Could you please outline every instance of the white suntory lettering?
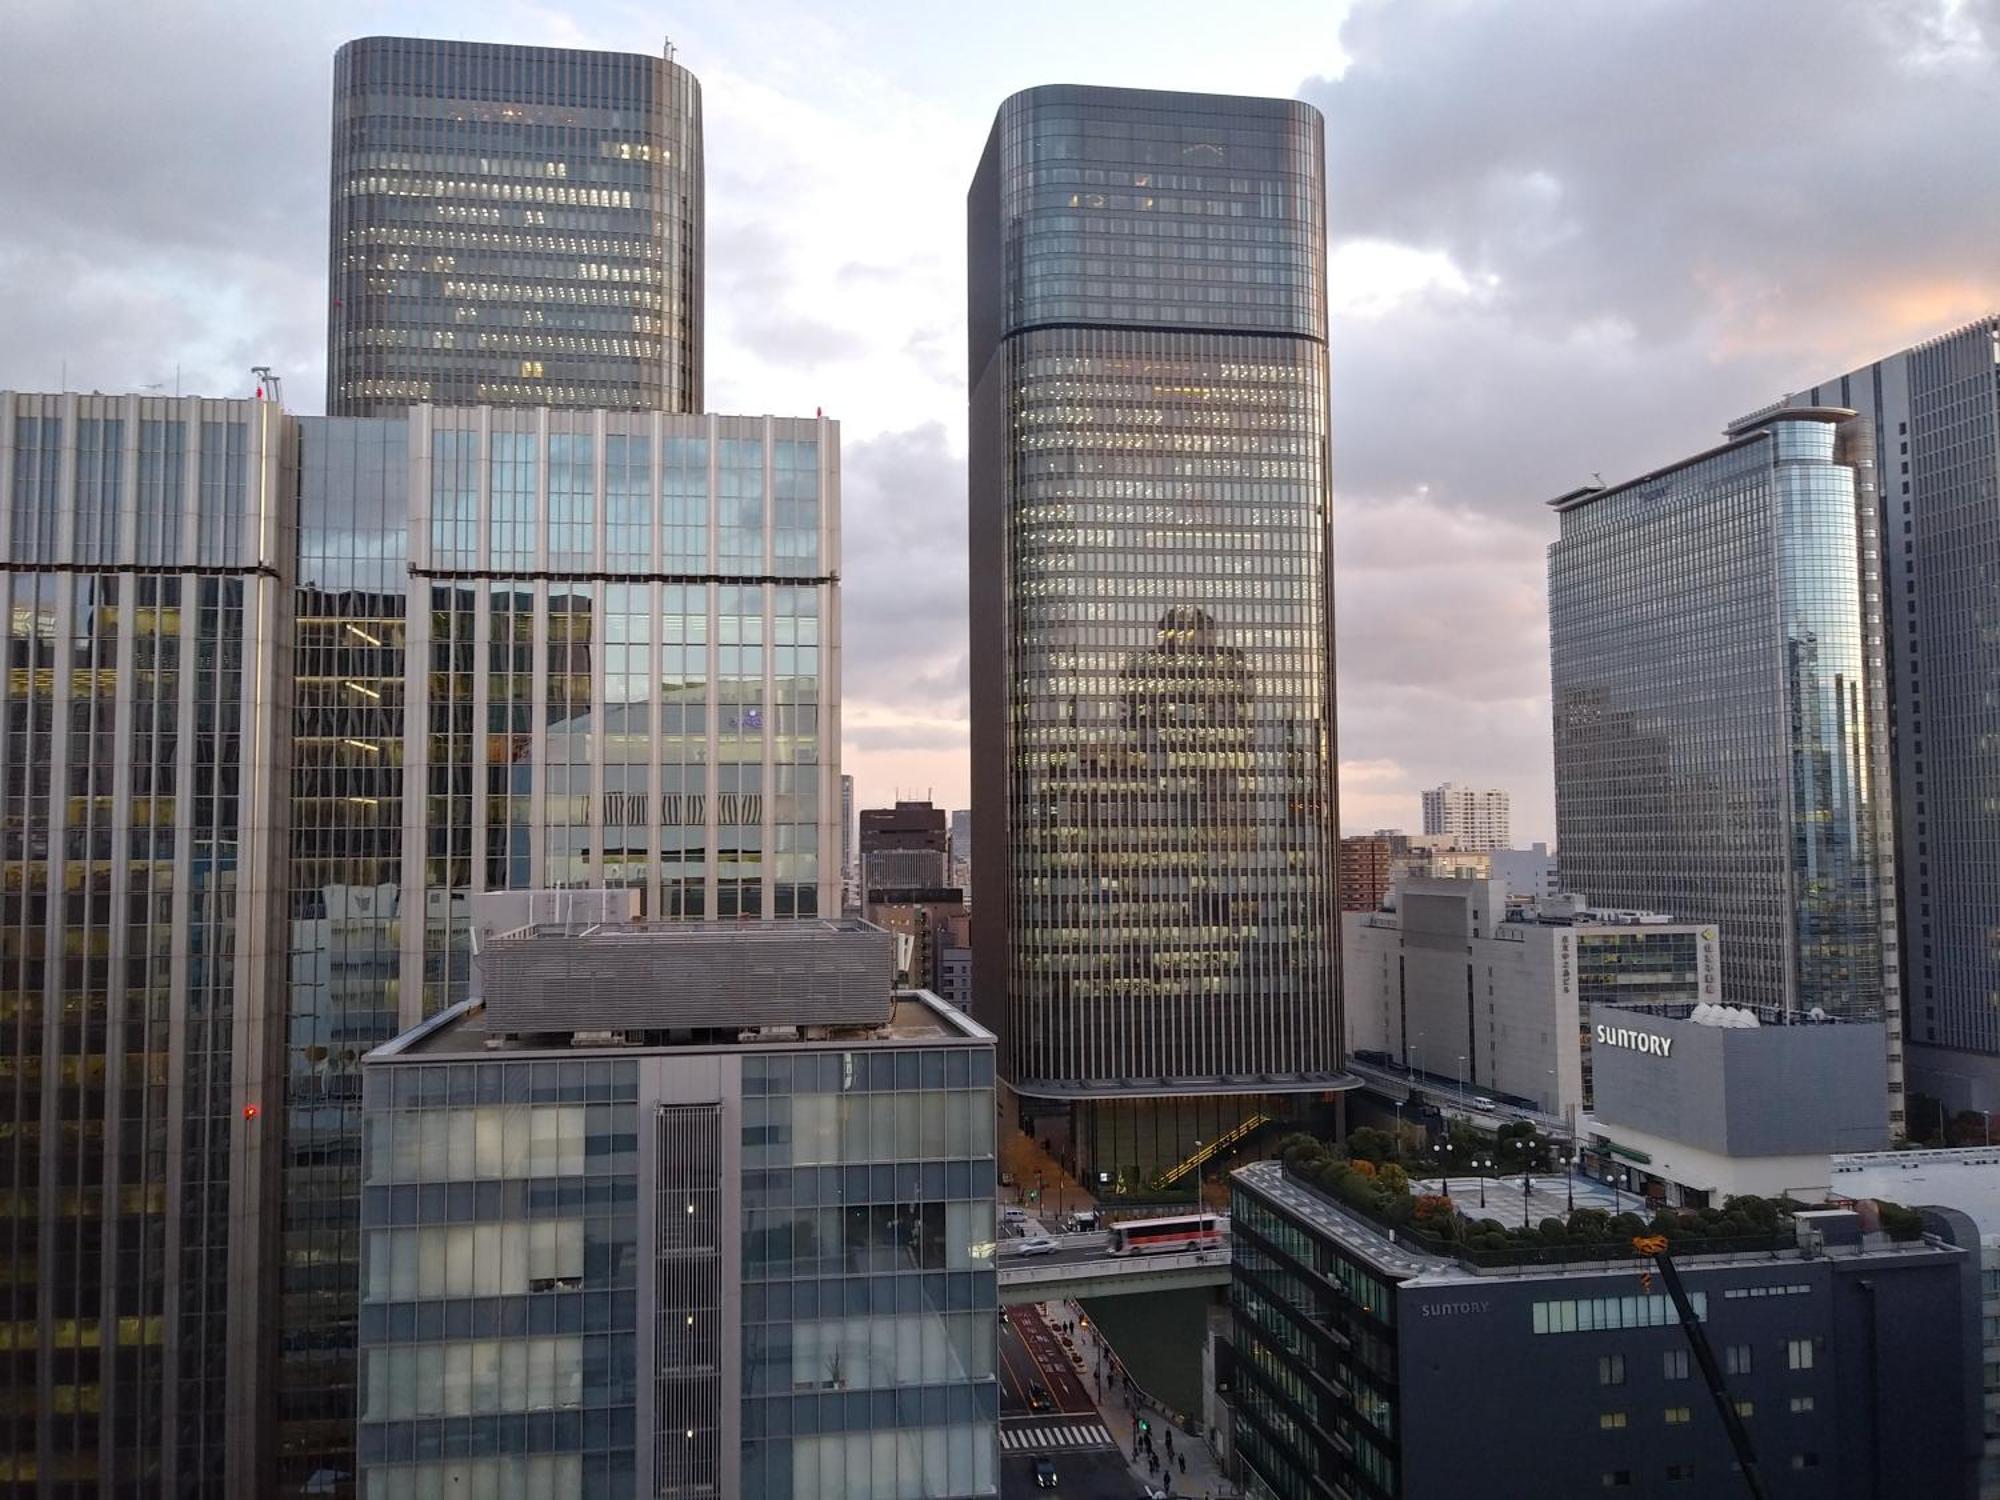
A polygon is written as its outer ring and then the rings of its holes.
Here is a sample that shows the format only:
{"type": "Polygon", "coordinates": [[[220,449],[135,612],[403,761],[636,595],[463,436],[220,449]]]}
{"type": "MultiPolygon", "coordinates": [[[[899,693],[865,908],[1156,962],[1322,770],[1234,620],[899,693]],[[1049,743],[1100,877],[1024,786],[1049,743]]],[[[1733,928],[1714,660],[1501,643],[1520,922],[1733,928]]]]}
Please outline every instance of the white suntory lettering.
{"type": "Polygon", "coordinates": [[[1464,1301],[1434,1303],[1423,1305],[1421,1310],[1424,1317],[1441,1317],[1474,1314],[1482,1314],[1488,1311],[1491,1305],[1489,1300],[1468,1300],[1464,1301]]]}
{"type": "Polygon", "coordinates": [[[1671,1038],[1623,1027],[1614,1027],[1599,1023],[1594,1026],[1594,1037],[1597,1044],[1637,1051],[1662,1058],[1669,1058],[1673,1042],[1671,1038]]]}

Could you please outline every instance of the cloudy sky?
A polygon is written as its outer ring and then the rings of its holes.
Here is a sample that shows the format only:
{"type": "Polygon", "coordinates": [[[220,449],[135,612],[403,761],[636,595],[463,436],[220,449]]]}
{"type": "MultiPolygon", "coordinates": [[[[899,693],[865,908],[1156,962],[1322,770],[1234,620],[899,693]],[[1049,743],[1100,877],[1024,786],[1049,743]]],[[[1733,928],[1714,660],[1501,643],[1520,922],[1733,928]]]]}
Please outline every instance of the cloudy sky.
{"type": "Polygon", "coordinates": [[[1018,87],[1064,81],[1302,96],[1321,108],[1329,129],[1343,822],[1349,831],[1417,822],[1417,788],[1449,778],[1512,788],[1517,841],[1552,835],[1542,550],[1554,529],[1541,501],[1598,473],[1614,480],[1709,444],[1732,416],[2000,306],[2000,0],[1235,0],[1013,0],[1000,10],[911,0],[349,4],[86,6],[74,0],[0,1],[0,388],[173,389],[242,395],[250,364],[278,366],[292,408],[318,411],[323,372],[328,84],[332,49],[355,34],[402,33],[655,51],[667,35],[703,83],[709,178],[708,399],[717,411],[828,412],[844,422],[847,758],[865,803],[909,792],[965,801],[963,193],[998,101],[1018,87]]]}

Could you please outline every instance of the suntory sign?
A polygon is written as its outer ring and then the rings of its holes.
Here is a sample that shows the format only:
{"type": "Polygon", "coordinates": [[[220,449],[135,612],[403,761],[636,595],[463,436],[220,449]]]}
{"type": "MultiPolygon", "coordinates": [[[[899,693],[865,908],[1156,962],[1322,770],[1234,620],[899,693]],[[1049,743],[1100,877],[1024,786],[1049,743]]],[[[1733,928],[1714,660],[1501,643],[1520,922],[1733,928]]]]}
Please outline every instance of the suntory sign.
{"type": "Polygon", "coordinates": [[[1600,1023],[1594,1027],[1594,1040],[1599,1045],[1628,1049],[1664,1058],[1670,1057],[1672,1038],[1628,1028],[1608,1026],[1600,1023]]]}

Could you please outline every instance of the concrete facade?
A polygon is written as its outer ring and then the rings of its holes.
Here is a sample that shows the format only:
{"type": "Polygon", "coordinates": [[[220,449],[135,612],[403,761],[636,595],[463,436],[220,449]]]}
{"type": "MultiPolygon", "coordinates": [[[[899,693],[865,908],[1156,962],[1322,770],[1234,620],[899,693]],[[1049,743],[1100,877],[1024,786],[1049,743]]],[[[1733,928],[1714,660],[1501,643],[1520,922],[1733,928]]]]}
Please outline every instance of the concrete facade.
{"type": "Polygon", "coordinates": [[[1344,915],[1344,972],[1349,1052],[1372,1053],[1440,1079],[1463,1077],[1468,1094],[1506,1096],[1558,1118],[1570,1118],[1588,1106],[1591,1056],[1585,1025],[1592,1005],[1713,997],[1720,980],[1716,929],[1632,913],[1594,913],[1578,905],[1563,907],[1563,917],[1546,917],[1511,907],[1505,883],[1499,880],[1414,879],[1397,886],[1397,911],[1344,915]]]}
{"type": "Polygon", "coordinates": [[[1511,795],[1502,789],[1472,787],[1447,783],[1422,792],[1423,833],[1446,837],[1458,848],[1470,851],[1505,849],[1511,844],[1511,795]]]}

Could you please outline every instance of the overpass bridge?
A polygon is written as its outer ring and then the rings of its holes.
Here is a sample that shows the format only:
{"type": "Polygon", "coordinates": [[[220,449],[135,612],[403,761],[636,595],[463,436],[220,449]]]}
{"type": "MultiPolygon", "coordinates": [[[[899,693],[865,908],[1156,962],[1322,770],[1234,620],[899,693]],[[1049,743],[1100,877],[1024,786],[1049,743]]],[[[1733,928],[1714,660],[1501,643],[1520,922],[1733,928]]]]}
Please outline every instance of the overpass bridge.
{"type": "Polygon", "coordinates": [[[1001,1305],[1010,1306],[1049,1300],[1152,1293],[1228,1285],[1230,1273],[1230,1251],[1226,1229],[1221,1246],[1209,1249],[1119,1256],[1109,1254],[1107,1235],[1101,1232],[1056,1236],[1056,1252],[1038,1255],[1023,1255],[1017,1250],[1021,1240],[1001,1240],[997,1248],[997,1279],[1001,1305]]]}

